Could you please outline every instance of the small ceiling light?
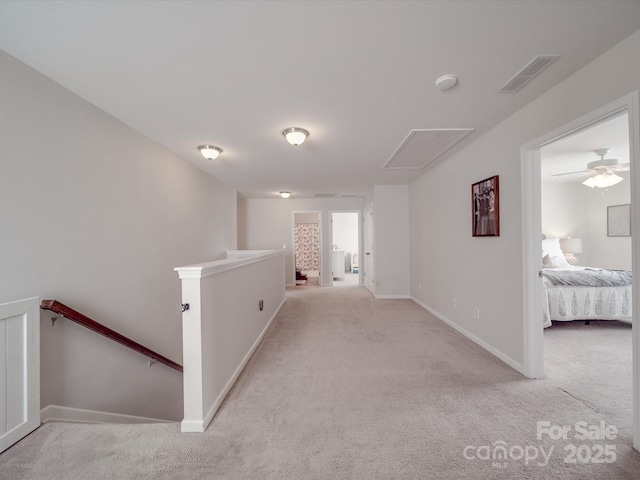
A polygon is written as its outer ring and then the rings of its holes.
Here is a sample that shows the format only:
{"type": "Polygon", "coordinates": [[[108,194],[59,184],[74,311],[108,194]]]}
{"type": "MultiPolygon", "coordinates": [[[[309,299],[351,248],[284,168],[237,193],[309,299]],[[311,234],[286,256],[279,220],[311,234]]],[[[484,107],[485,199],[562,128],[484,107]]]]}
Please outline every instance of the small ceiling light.
{"type": "Polygon", "coordinates": [[[296,146],[302,144],[306,139],[309,135],[308,131],[304,129],[296,127],[292,127],[285,129],[282,133],[290,144],[296,146]]]}
{"type": "Polygon", "coordinates": [[[450,74],[439,77],[435,82],[436,89],[443,90],[447,90],[453,87],[457,84],[457,77],[453,75],[450,74]]]}
{"type": "Polygon", "coordinates": [[[214,160],[224,151],[220,148],[215,146],[209,145],[202,145],[197,147],[203,157],[209,160],[214,160]]]}
{"type": "Polygon", "coordinates": [[[280,194],[280,196],[284,199],[286,199],[290,197],[291,196],[291,192],[287,191],[282,191],[278,193],[280,194]]]}

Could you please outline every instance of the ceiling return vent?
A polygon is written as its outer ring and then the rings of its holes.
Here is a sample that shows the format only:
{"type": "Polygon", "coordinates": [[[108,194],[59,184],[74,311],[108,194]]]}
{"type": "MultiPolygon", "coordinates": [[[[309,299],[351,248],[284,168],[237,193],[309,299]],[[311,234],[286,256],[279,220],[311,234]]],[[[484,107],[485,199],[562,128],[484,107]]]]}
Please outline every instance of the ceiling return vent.
{"type": "Polygon", "coordinates": [[[545,55],[541,56],[538,56],[533,59],[500,89],[499,88],[498,93],[515,93],[521,89],[522,87],[536,76],[545,68],[558,58],[559,58],[559,55],[545,55]]]}
{"type": "Polygon", "coordinates": [[[386,163],[381,167],[384,169],[421,169],[432,162],[441,157],[456,144],[475,129],[469,128],[453,128],[451,129],[416,129],[412,130],[398,147],[386,163]]]}

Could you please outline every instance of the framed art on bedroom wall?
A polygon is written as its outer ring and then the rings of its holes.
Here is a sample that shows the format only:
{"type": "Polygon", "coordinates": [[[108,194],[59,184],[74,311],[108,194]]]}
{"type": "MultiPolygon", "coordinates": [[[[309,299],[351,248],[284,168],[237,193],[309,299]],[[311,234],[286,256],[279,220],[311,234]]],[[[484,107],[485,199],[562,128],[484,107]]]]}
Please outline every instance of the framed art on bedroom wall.
{"type": "Polygon", "coordinates": [[[476,183],[472,184],[472,236],[499,236],[500,232],[499,197],[499,176],[496,175],[476,183]]]}
{"type": "Polygon", "coordinates": [[[631,236],[631,230],[630,223],[631,215],[630,204],[623,205],[607,206],[607,237],[626,237],[631,236]]]}

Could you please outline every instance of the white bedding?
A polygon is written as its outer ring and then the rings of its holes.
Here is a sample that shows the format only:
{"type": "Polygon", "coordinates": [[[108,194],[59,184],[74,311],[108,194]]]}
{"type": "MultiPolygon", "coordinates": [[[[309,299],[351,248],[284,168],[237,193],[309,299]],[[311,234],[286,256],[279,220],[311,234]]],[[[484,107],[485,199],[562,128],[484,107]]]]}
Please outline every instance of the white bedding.
{"type": "MultiPolygon", "coordinates": [[[[551,321],[594,320],[616,320],[631,321],[632,316],[631,299],[632,285],[594,287],[588,286],[555,286],[547,279],[543,280],[543,306],[544,328],[551,326],[551,321]]],[[[582,267],[571,267],[571,269],[578,269],[582,267]]]]}

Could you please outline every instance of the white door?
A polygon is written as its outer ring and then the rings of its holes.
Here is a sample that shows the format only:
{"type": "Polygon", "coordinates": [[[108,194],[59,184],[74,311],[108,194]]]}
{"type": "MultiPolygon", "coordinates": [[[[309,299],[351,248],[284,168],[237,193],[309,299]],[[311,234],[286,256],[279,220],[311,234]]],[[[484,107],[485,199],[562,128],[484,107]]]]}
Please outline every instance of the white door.
{"type": "Polygon", "coordinates": [[[373,239],[374,225],[374,221],[373,206],[371,205],[365,208],[364,213],[364,254],[359,261],[364,262],[363,273],[364,271],[364,284],[373,294],[375,289],[374,264],[374,243],[373,239]]]}
{"type": "Polygon", "coordinates": [[[5,450],[35,429],[40,425],[40,361],[39,357],[40,335],[39,299],[34,297],[27,299],[8,303],[0,304],[0,452],[5,450]]]}

